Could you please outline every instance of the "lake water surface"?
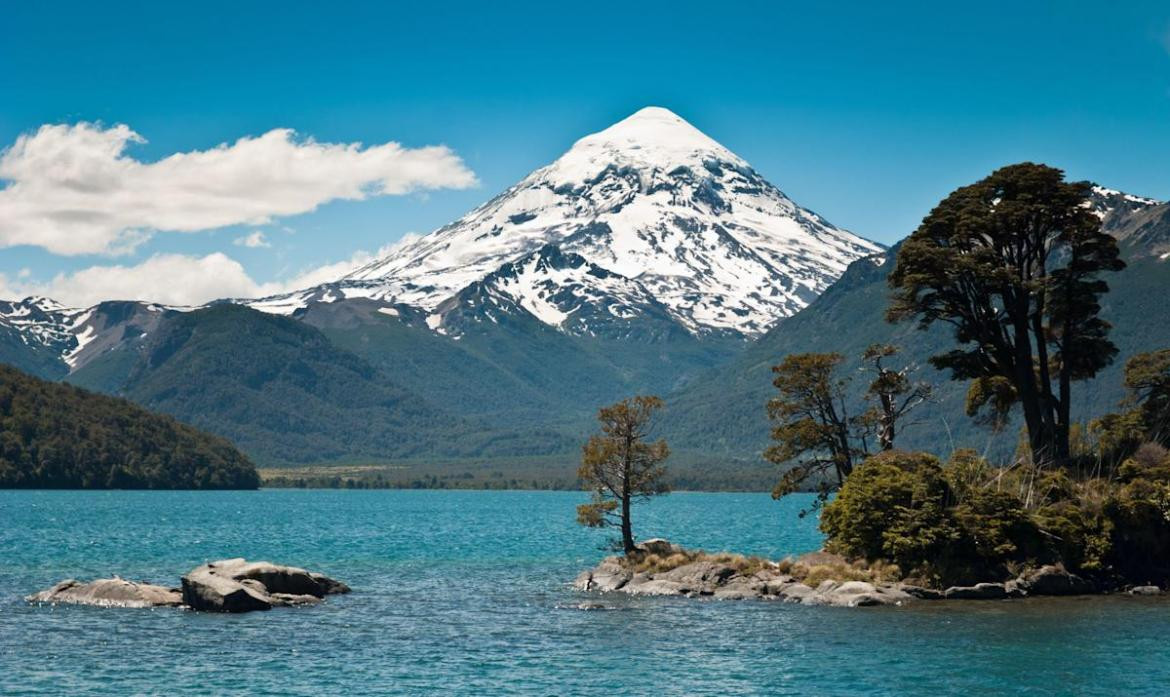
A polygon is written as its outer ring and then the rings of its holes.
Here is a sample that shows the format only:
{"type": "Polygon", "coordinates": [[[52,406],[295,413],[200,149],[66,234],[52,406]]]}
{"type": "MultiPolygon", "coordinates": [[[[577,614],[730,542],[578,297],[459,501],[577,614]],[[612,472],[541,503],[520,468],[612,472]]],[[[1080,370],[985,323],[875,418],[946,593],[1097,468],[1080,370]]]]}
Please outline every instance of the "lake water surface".
{"type": "MultiPolygon", "coordinates": [[[[922,603],[900,608],[816,608],[755,601],[723,602],[668,598],[591,598],[568,587],[578,571],[598,561],[606,533],[575,526],[574,507],[584,495],[566,492],[264,490],[256,492],[0,492],[0,694],[542,694],[981,695],[985,694],[1100,695],[1170,694],[1170,600],[1127,597],[978,603],[922,603]],[[29,606],[21,597],[70,576],[83,579],[114,575],[176,585],[180,574],[206,560],[234,556],[265,559],[316,569],[348,582],[355,591],[314,607],[232,616],[175,611],[29,606]],[[582,602],[599,600],[611,610],[582,610],[582,602]]],[[[642,506],[635,518],[635,532],[710,550],[728,549],[777,557],[813,550],[821,544],[814,519],[796,516],[807,498],[773,502],[767,495],[679,493],[642,506]]]]}

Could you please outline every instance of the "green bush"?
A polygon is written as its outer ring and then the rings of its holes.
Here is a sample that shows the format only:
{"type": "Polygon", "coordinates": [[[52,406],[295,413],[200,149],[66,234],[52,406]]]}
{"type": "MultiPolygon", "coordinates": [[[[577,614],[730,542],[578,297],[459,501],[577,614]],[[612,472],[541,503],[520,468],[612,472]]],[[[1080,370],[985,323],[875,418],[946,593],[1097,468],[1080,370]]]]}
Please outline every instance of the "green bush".
{"type": "Polygon", "coordinates": [[[838,497],[824,508],[820,526],[827,536],[826,549],[849,558],[892,561],[904,569],[918,569],[927,561],[939,558],[956,538],[956,527],[946,514],[949,492],[938,459],[929,454],[887,451],[869,458],[854,471],[839,491],[838,497]]]}
{"type": "Polygon", "coordinates": [[[1038,527],[1028,514],[1019,498],[1009,492],[985,488],[973,491],[967,500],[953,508],[951,513],[961,529],[967,565],[971,573],[985,573],[995,576],[1003,575],[1012,562],[1019,563],[1045,557],[1045,547],[1038,527]]]}
{"type": "Polygon", "coordinates": [[[895,563],[912,576],[943,584],[1005,579],[1021,565],[1052,556],[1038,526],[1014,492],[994,488],[987,464],[969,452],[960,451],[945,468],[932,454],[889,451],[869,458],[854,471],[835,499],[823,511],[821,526],[828,538],[826,548],[849,558],[895,563]]]}

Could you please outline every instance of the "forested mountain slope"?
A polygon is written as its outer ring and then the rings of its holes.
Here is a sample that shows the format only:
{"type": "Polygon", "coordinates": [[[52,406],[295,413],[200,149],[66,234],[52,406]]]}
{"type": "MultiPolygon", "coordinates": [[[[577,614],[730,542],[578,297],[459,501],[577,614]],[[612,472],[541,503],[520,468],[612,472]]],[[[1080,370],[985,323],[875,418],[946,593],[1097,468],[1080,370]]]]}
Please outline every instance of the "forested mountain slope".
{"type": "Polygon", "coordinates": [[[168,416],[152,413],[127,401],[93,393],[71,386],[41,380],[6,365],[0,365],[0,487],[39,488],[91,488],[206,489],[255,488],[260,482],[252,462],[227,441],[183,424],[168,416]]]}

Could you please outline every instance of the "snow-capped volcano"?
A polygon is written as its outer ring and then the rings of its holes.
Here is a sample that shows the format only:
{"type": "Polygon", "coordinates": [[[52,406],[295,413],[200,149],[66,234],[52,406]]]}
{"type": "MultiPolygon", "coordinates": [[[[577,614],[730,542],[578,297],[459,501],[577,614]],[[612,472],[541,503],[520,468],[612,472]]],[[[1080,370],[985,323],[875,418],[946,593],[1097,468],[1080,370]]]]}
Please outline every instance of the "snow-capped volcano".
{"type": "Polygon", "coordinates": [[[621,297],[603,301],[617,317],[636,314],[631,304],[664,311],[689,331],[755,335],[806,305],[835,280],[852,260],[880,251],[880,246],[834,226],[816,214],[795,204],[743,160],[667,109],[649,106],[604,130],[577,141],[568,152],[462,218],[428,235],[405,240],[386,255],[328,286],[253,303],[257,309],[290,313],[306,303],[364,296],[437,312],[462,290],[550,245],[574,259],[573,273],[549,264],[535,264],[510,284],[499,283],[497,290],[547,323],[575,333],[590,331],[572,316],[620,287],[621,297]],[[562,279],[573,276],[575,292],[556,292],[562,279]]]}

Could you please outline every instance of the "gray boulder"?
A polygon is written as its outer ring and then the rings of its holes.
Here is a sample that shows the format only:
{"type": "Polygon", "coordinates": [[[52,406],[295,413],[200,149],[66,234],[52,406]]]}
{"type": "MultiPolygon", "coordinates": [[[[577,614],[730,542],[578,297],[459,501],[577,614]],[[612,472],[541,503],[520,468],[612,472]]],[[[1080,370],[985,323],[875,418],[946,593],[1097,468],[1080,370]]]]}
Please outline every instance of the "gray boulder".
{"type": "Polygon", "coordinates": [[[850,581],[842,583],[827,581],[822,583],[814,593],[803,598],[803,604],[824,605],[839,607],[862,607],[884,605],[896,605],[912,600],[912,596],[899,589],[888,586],[876,586],[871,583],[860,581],[850,581]]]}
{"type": "Polygon", "coordinates": [[[764,581],[763,592],[768,595],[781,596],[795,581],[791,576],[785,575],[779,575],[774,578],[769,579],[764,581]]]}
{"type": "Polygon", "coordinates": [[[27,602],[58,604],[74,604],[107,607],[137,608],[158,607],[172,607],[182,605],[182,596],[179,590],[151,584],[128,581],[118,577],[107,579],[98,579],[88,582],[83,582],[71,579],[60,582],[51,588],[26,597],[27,602]]]}
{"type": "Polygon", "coordinates": [[[607,557],[596,568],[582,572],[575,581],[574,586],[577,590],[588,591],[609,592],[618,590],[630,582],[633,576],[632,572],[625,568],[617,557],[607,557]]]}
{"type": "Polygon", "coordinates": [[[763,597],[767,594],[767,584],[757,580],[747,578],[743,579],[738,578],[733,580],[726,585],[714,591],[713,598],[721,600],[734,600],[757,599],[763,597]]]}
{"type": "Polygon", "coordinates": [[[928,600],[939,600],[944,599],[944,592],[940,590],[907,584],[898,584],[898,589],[917,599],[928,600]]]}
{"type": "Polygon", "coordinates": [[[657,579],[650,579],[639,582],[632,582],[623,587],[622,590],[627,593],[633,595],[683,595],[688,593],[689,589],[682,584],[673,581],[657,579]]]}
{"type": "Polygon", "coordinates": [[[1143,586],[1137,586],[1132,588],[1127,592],[1131,595],[1146,596],[1153,596],[1160,595],[1162,592],[1158,586],[1152,585],[1145,585],[1143,586]]]}
{"type": "Polygon", "coordinates": [[[194,610],[210,612],[244,612],[272,609],[273,601],[259,582],[245,584],[217,571],[215,563],[199,566],[181,578],[183,602],[194,610]]]}
{"type": "Polygon", "coordinates": [[[310,572],[310,577],[316,582],[325,595],[342,594],[351,593],[351,588],[345,583],[316,572],[310,572]]]}
{"type": "Polygon", "coordinates": [[[269,562],[249,562],[241,557],[208,563],[194,569],[182,577],[182,601],[195,610],[213,612],[243,612],[269,609],[275,606],[315,604],[327,594],[350,592],[345,584],[320,574],[312,573],[300,568],[277,565],[269,562]]]}
{"type": "Polygon", "coordinates": [[[698,590],[705,590],[714,592],[716,586],[723,585],[726,581],[737,573],[735,568],[728,565],[710,561],[699,561],[686,564],[656,575],[656,578],[678,582],[698,590]]]}
{"type": "Polygon", "coordinates": [[[816,591],[810,587],[799,582],[793,582],[776,589],[775,595],[785,603],[803,603],[809,598],[815,595],[816,591]]]}
{"type": "Polygon", "coordinates": [[[675,552],[676,548],[668,540],[661,538],[651,538],[637,544],[637,547],[644,552],[654,554],[661,556],[667,556],[675,552]]]}
{"type": "Polygon", "coordinates": [[[1093,583],[1088,580],[1066,571],[1063,567],[1055,565],[1046,565],[1039,568],[1025,573],[1015,580],[1013,585],[1028,595],[1045,596],[1059,596],[1089,594],[1094,593],[1096,589],[1093,583]]]}
{"type": "Polygon", "coordinates": [[[943,593],[945,599],[990,600],[1005,599],[1010,596],[1004,583],[978,583],[973,586],[958,586],[947,588],[943,593]]]}

